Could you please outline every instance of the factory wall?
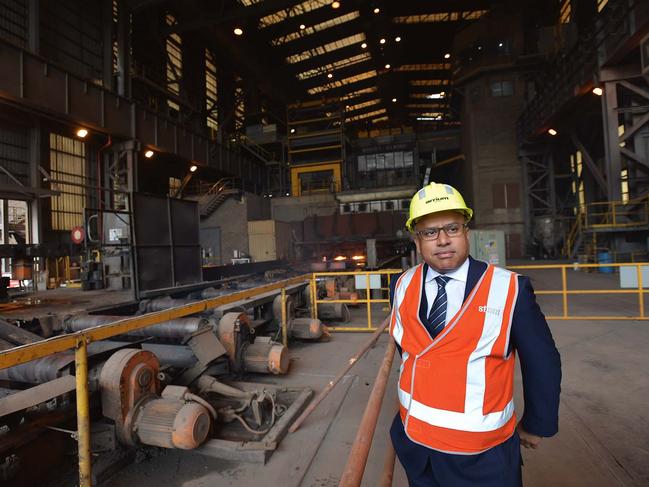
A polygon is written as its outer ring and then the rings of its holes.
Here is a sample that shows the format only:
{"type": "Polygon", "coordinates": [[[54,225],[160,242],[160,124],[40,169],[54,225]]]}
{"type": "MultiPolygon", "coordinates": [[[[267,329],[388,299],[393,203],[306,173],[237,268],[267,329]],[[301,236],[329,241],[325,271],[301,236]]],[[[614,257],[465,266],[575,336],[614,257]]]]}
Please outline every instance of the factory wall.
{"type": "Polygon", "coordinates": [[[249,220],[267,220],[271,209],[266,199],[255,194],[245,193],[244,197],[230,197],[215,210],[211,215],[200,222],[201,230],[206,234],[217,235],[220,240],[219,244],[215,244],[212,248],[219,249],[219,255],[214,257],[212,263],[220,265],[230,264],[235,251],[242,252],[246,254],[250,253],[248,224],[249,220]],[[212,232],[205,232],[205,230],[212,230],[212,232]]]}
{"type": "Polygon", "coordinates": [[[302,222],[308,217],[317,215],[320,216],[330,216],[335,214],[338,209],[338,204],[333,194],[327,193],[311,195],[296,197],[271,199],[271,219],[287,222],[302,222]]]}
{"type": "Polygon", "coordinates": [[[481,229],[503,229],[506,234],[508,257],[513,258],[521,256],[524,227],[522,204],[522,173],[517,154],[515,123],[522,109],[523,103],[523,86],[516,73],[507,72],[483,75],[468,82],[466,86],[466,97],[463,109],[463,134],[462,141],[463,151],[466,157],[464,173],[468,176],[465,186],[469,191],[467,198],[475,211],[474,222],[475,227],[481,229]],[[511,92],[507,89],[504,96],[502,90],[503,82],[512,88],[511,92]]]}

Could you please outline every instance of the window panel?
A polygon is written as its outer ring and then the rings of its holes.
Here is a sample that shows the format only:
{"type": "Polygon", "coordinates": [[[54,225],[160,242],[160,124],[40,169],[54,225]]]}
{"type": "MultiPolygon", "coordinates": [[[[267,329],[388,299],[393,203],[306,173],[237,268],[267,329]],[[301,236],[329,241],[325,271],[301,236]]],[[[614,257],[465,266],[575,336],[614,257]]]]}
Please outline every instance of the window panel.
{"type": "Polygon", "coordinates": [[[83,142],[56,134],[50,134],[50,173],[53,180],[60,181],[52,184],[53,188],[60,192],[60,195],[51,197],[51,218],[53,230],[70,230],[74,227],[83,225],[83,209],[85,205],[86,168],[85,157],[85,146],[83,142]]]}

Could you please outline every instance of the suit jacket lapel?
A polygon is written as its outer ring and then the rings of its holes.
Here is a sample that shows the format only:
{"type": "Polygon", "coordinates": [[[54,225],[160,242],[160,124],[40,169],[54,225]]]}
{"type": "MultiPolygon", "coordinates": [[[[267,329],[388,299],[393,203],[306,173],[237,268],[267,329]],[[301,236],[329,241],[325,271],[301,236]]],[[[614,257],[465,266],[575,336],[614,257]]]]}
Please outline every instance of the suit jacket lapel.
{"type": "Polygon", "coordinates": [[[486,270],[488,265],[484,262],[476,260],[469,256],[469,268],[467,276],[467,280],[463,302],[466,300],[477,283],[486,270]]]}

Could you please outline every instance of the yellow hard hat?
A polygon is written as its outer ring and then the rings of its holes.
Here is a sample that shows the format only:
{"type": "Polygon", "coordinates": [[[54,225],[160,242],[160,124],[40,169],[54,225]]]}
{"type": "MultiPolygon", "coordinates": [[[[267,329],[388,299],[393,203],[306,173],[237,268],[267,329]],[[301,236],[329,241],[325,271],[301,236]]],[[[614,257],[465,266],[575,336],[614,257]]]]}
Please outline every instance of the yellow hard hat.
{"type": "Polygon", "coordinates": [[[432,182],[418,191],[412,198],[409,209],[409,217],[406,223],[407,230],[414,231],[414,227],[417,220],[426,215],[443,211],[453,210],[458,211],[463,213],[468,221],[473,217],[473,210],[467,207],[462,195],[453,187],[449,185],[432,182]]]}

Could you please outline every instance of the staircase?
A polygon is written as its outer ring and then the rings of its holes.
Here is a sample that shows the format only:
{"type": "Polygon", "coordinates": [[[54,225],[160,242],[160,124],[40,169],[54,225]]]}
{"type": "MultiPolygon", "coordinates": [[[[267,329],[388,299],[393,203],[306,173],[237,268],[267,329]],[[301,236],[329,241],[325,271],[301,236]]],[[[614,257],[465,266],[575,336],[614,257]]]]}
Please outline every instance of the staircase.
{"type": "Polygon", "coordinates": [[[233,178],[223,178],[210,187],[208,191],[199,198],[198,203],[200,218],[205,218],[209,216],[229,197],[236,194],[239,194],[240,190],[235,187],[233,178]]]}
{"type": "Polygon", "coordinates": [[[579,254],[587,253],[589,247],[596,248],[597,234],[620,232],[625,232],[645,231],[649,230],[649,195],[645,195],[626,201],[590,203],[579,208],[576,219],[566,237],[563,249],[564,255],[572,260],[579,254]]]}
{"type": "Polygon", "coordinates": [[[270,152],[247,136],[243,134],[239,134],[238,139],[240,147],[247,151],[247,152],[255,157],[266,165],[272,164],[272,160],[273,156],[270,152]]]}

